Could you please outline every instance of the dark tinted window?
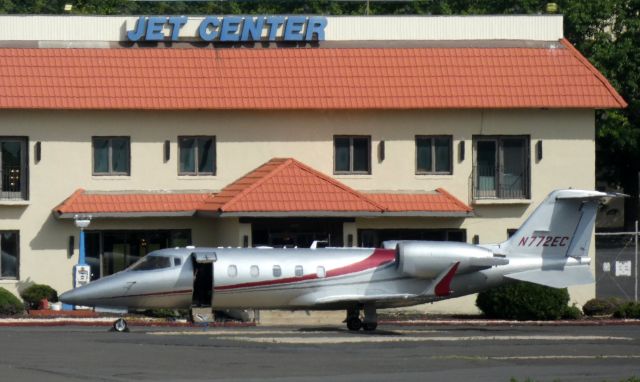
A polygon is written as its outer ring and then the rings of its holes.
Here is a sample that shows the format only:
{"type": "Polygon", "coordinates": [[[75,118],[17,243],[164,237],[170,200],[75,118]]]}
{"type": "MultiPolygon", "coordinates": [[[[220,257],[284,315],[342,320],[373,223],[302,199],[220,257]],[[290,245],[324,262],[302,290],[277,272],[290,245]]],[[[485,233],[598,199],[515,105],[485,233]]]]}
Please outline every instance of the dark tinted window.
{"type": "Polygon", "coordinates": [[[128,270],[135,271],[139,271],[154,270],[168,268],[172,266],[170,257],[160,256],[145,256],[132,265],[128,270]]]}
{"type": "Polygon", "coordinates": [[[336,136],[334,139],[334,172],[339,173],[345,173],[368,174],[371,170],[371,163],[370,136],[336,136]]]}
{"type": "Polygon", "coordinates": [[[416,136],[416,173],[452,174],[452,136],[416,136]]]}
{"type": "Polygon", "coordinates": [[[0,246],[1,250],[0,269],[0,276],[3,278],[18,278],[18,254],[19,248],[18,231],[0,231],[0,246]]]}
{"type": "Polygon", "coordinates": [[[94,137],[92,141],[93,149],[93,173],[97,175],[129,175],[130,171],[130,141],[129,137],[94,137]]]}
{"type": "Polygon", "coordinates": [[[179,173],[182,175],[215,175],[216,168],[215,161],[215,137],[179,137],[179,173]]]}

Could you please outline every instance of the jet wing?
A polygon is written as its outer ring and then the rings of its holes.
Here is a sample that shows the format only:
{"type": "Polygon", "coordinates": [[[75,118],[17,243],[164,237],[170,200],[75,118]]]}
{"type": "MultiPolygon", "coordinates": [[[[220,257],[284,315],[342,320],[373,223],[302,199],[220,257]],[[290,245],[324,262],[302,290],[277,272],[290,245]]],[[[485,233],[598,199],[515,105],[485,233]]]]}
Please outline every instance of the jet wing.
{"type": "Polygon", "coordinates": [[[323,304],[327,304],[347,302],[367,302],[378,301],[401,300],[405,300],[419,297],[419,295],[411,294],[379,294],[377,295],[368,295],[364,296],[360,295],[343,295],[323,297],[316,300],[316,304],[320,305],[323,304]]]}

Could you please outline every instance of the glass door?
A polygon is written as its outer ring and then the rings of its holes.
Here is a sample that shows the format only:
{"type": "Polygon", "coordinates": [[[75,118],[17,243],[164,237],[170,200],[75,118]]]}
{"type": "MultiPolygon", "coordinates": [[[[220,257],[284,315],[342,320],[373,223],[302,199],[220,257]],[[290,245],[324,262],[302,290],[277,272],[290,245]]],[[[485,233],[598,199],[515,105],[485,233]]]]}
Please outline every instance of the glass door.
{"type": "Polygon", "coordinates": [[[497,196],[497,140],[476,140],[476,158],[475,185],[476,197],[484,198],[497,196]]]}

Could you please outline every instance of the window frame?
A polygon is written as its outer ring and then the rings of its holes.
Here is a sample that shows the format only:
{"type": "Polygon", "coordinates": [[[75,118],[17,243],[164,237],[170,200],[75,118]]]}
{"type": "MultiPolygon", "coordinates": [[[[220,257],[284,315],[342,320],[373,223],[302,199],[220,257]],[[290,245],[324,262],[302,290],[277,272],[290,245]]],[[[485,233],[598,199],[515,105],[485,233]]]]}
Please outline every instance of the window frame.
{"type": "Polygon", "coordinates": [[[333,140],[333,170],[335,175],[371,175],[372,171],[372,144],[371,135],[334,135],[333,140]],[[353,170],[354,166],[354,139],[367,139],[367,171],[357,171],[353,170]],[[349,139],[349,170],[345,171],[337,170],[336,165],[337,165],[336,150],[336,139],[349,139]]]}
{"type": "Polygon", "coordinates": [[[131,136],[92,136],[92,150],[91,154],[92,162],[92,176],[131,176],[131,136]],[[128,164],[126,172],[121,172],[113,171],[113,139],[127,139],[127,164],[128,164]],[[99,139],[104,140],[108,140],[108,172],[96,172],[95,163],[95,142],[99,139]]]}
{"type": "MultiPolygon", "coordinates": [[[[10,194],[17,194],[18,192],[7,191],[8,194],[5,198],[4,193],[1,189],[2,183],[2,179],[0,179],[0,200],[29,200],[29,163],[30,159],[29,150],[29,136],[0,136],[0,143],[7,141],[19,142],[21,146],[20,168],[22,173],[20,176],[20,192],[19,190],[20,197],[14,197],[10,194]]],[[[0,168],[0,176],[3,176],[1,167],[0,168]]],[[[3,164],[0,156],[0,167],[3,164]]]]}
{"type": "Polygon", "coordinates": [[[454,164],[453,157],[453,135],[416,135],[414,140],[415,144],[414,146],[415,154],[415,175],[453,175],[453,168],[454,164]],[[435,138],[448,138],[449,158],[449,163],[450,167],[448,171],[436,171],[437,166],[436,161],[435,138]],[[418,139],[427,139],[431,140],[431,161],[432,167],[431,171],[423,171],[418,168],[418,139]]]}
{"type": "Polygon", "coordinates": [[[528,200],[531,198],[531,182],[532,178],[531,159],[531,136],[524,134],[516,134],[514,135],[472,135],[472,142],[473,156],[472,191],[474,200],[489,200],[494,199],[499,200],[503,199],[528,200]],[[520,139],[523,141],[523,167],[525,171],[525,178],[521,197],[513,197],[503,195],[500,188],[504,167],[504,163],[503,140],[520,139]],[[496,148],[495,160],[496,164],[495,173],[496,171],[496,184],[494,196],[482,196],[478,195],[477,165],[477,154],[478,156],[477,144],[484,141],[485,142],[491,141],[495,142],[496,148]]]}
{"type": "Polygon", "coordinates": [[[178,152],[177,156],[178,176],[217,176],[217,140],[215,135],[210,136],[206,135],[182,135],[177,137],[178,152]],[[212,139],[212,172],[199,172],[199,139],[212,139]],[[194,154],[194,172],[185,171],[181,171],[181,165],[180,161],[182,149],[181,146],[181,141],[185,139],[195,139],[194,154]]]}
{"type": "MultiPolygon", "coordinates": [[[[0,260],[0,280],[20,280],[20,230],[0,230],[0,234],[9,233],[14,233],[16,236],[16,276],[2,276],[2,264],[0,260]]],[[[2,247],[2,239],[0,235],[0,251],[1,251],[2,247]]]]}

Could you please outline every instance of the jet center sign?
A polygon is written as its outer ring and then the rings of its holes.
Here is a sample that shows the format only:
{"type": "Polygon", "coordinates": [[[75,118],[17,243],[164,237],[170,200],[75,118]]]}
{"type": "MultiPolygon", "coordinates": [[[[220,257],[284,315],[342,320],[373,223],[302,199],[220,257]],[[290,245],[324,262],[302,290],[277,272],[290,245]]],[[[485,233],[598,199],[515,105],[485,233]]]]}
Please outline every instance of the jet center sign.
{"type": "Polygon", "coordinates": [[[194,39],[207,42],[217,41],[226,42],[288,41],[292,42],[321,41],[325,39],[326,17],[318,16],[311,16],[293,15],[291,16],[207,16],[199,21],[183,16],[140,16],[134,28],[127,31],[127,39],[134,42],[143,41],[179,41],[183,39],[194,39]],[[194,26],[190,25],[194,21],[199,22],[193,31],[194,26]]]}

